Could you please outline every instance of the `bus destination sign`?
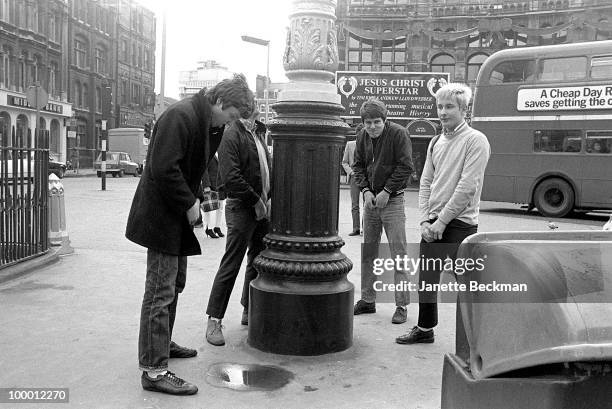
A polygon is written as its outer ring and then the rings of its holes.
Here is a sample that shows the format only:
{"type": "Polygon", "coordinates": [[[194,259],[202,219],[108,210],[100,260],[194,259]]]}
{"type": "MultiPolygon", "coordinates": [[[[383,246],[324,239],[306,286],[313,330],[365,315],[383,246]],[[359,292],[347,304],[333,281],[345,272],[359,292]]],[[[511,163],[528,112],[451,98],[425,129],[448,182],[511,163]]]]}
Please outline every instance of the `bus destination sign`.
{"type": "Polygon", "coordinates": [[[437,118],[437,111],[435,101],[435,92],[449,81],[449,74],[440,72],[374,72],[352,71],[337,71],[336,76],[336,84],[341,97],[341,104],[345,107],[346,111],[342,118],[360,118],[359,110],[362,104],[370,97],[375,97],[381,100],[387,106],[389,119],[406,119],[437,118]]]}
{"type": "Polygon", "coordinates": [[[518,89],[517,110],[522,111],[570,110],[612,109],[612,85],[591,85],[587,86],[561,87],[518,89]]]}

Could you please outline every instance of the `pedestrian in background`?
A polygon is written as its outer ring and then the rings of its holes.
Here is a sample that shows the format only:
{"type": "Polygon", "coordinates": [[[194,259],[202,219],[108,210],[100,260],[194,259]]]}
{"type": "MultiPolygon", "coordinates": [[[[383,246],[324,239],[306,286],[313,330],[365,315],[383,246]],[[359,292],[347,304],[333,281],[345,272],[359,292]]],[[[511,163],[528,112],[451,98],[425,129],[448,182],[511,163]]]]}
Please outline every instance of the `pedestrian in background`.
{"type": "MultiPolygon", "coordinates": [[[[469,126],[465,121],[472,93],[470,88],[464,84],[450,83],[438,89],[436,95],[437,113],[443,127],[443,133],[433,138],[429,145],[420,183],[419,200],[421,233],[420,256],[423,260],[451,258],[454,262],[460,243],[467,237],[477,232],[480,200],[485,170],[490,154],[490,147],[485,135],[469,126]]],[[[419,313],[418,324],[408,333],[395,339],[399,344],[434,343],[434,327],[438,324],[437,301],[437,291],[420,291],[424,284],[439,284],[441,271],[439,265],[427,270],[421,269],[419,273],[419,313]]]]}
{"type": "MultiPolygon", "coordinates": [[[[373,272],[373,261],[378,258],[380,241],[383,227],[389,243],[392,258],[407,256],[405,225],[404,200],[404,191],[407,186],[410,175],[414,171],[411,142],[407,130],[399,125],[387,120],[387,109],[384,103],[375,98],[370,98],[361,105],[360,111],[365,131],[360,132],[357,138],[355,152],[355,161],[352,167],[357,186],[363,194],[364,206],[364,242],[362,254],[361,289],[361,298],[354,307],[354,315],[376,312],[374,282],[379,279],[373,272]]],[[[408,290],[402,291],[400,287],[403,282],[408,283],[409,279],[406,271],[396,268],[394,272],[394,282],[399,286],[395,293],[396,309],[392,318],[392,323],[399,324],[406,322],[407,317],[406,306],[410,303],[408,290]]]]}
{"type": "Polygon", "coordinates": [[[196,394],[197,386],[185,381],[168,370],[168,359],[193,357],[197,354],[196,350],[182,347],[171,341],[179,293],[183,290],[186,280],[187,256],[201,254],[201,249],[192,228],[200,215],[201,178],[220,142],[221,135],[211,132],[211,128],[221,126],[240,117],[249,117],[253,109],[253,96],[243,75],[237,75],[230,79],[224,80],[208,90],[202,90],[192,97],[179,101],[168,108],[155,124],[148,149],[146,164],[134,196],[126,228],[126,238],[147,248],[147,264],[145,288],[141,311],[138,355],[142,387],[147,390],[180,395],[196,394]]]}
{"type": "Polygon", "coordinates": [[[248,326],[249,288],[250,282],[258,276],[253,264],[254,260],[264,248],[263,238],[267,234],[270,214],[270,178],[271,162],[265,140],[266,128],[264,124],[256,120],[259,113],[255,111],[249,120],[237,120],[226,128],[219,150],[219,167],[220,187],[227,193],[226,217],[227,231],[226,248],[213,283],[206,312],[208,316],[206,332],[206,339],[211,345],[220,346],[226,344],[222,331],[222,321],[245,254],[247,252],[247,262],[241,300],[243,311],[241,323],[248,326]]]}
{"type": "Polygon", "coordinates": [[[221,191],[218,186],[218,154],[217,152],[213,158],[212,158],[206,171],[202,179],[202,186],[205,192],[207,190],[216,192],[218,199],[218,209],[208,212],[203,212],[203,225],[205,225],[205,234],[211,238],[221,238],[225,236],[221,229],[224,216],[224,207],[226,196],[222,189],[221,191]],[[212,229],[209,227],[214,226],[212,229]]]}
{"type": "MultiPolygon", "coordinates": [[[[351,206],[351,212],[353,225],[353,229],[349,236],[355,236],[361,234],[360,203],[360,190],[355,180],[354,174],[352,167],[355,161],[354,158],[356,140],[348,141],[345,148],[342,163],[342,165],[347,175],[350,188],[351,206]]],[[[363,130],[363,124],[361,123],[357,125],[355,130],[356,136],[363,130]]]]}

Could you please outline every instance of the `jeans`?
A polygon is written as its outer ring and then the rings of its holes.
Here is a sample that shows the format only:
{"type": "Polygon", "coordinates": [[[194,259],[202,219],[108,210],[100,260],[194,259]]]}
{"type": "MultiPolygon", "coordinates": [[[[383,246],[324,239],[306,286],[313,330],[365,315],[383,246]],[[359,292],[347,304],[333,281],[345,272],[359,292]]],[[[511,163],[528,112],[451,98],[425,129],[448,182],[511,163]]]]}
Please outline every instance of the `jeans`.
{"type": "MultiPolygon", "coordinates": [[[[383,227],[390,247],[391,256],[394,260],[398,256],[402,258],[407,255],[405,225],[404,196],[400,195],[390,198],[386,207],[370,209],[364,205],[364,239],[361,278],[361,299],[367,302],[375,302],[376,292],[373,287],[374,283],[378,278],[373,272],[374,259],[378,258],[379,248],[383,227]]],[[[395,291],[395,301],[397,306],[406,306],[409,302],[409,291],[395,291]]],[[[406,271],[396,269],[394,273],[394,283],[399,285],[402,281],[409,282],[409,277],[406,271]]]]}
{"type": "Polygon", "coordinates": [[[263,239],[268,231],[268,220],[262,219],[257,222],[254,207],[244,207],[239,199],[230,199],[226,202],[226,215],[227,233],[226,248],[213,283],[206,312],[209,316],[220,319],[224,317],[237,276],[245,254],[248,248],[246,269],[241,301],[243,307],[248,308],[250,282],[258,276],[253,264],[254,260],[264,248],[263,239]]]}
{"type": "MultiPolygon", "coordinates": [[[[420,256],[425,259],[435,259],[439,258],[443,260],[448,256],[454,261],[456,258],[458,249],[462,241],[469,236],[477,232],[478,225],[471,225],[454,218],[447,226],[441,239],[430,243],[422,240],[420,246],[420,256]],[[447,245],[435,245],[443,243],[447,245]]],[[[438,323],[437,296],[437,291],[419,291],[419,311],[418,326],[422,328],[434,328],[438,323]]],[[[440,280],[441,269],[431,268],[426,271],[419,271],[419,288],[423,287],[422,283],[433,284],[438,284],[440,280]]],[[[435,220],[430,221],[432,224],[435,220]]]]}
{"type": "Polygon", "coordinates": [[[351,204],[351,210],[353,226],[353,231],[357,231],[360,230],[360,209],[359,205],[360,199],[360,190],[355,181],[354,174],[349,177],[350,190],[351,204]]]}
{"type": "Polygon", "coordinates": [[[145,288],[141,311],[139,339],[139,366],[141,370],[163,370],[168,368],[169,349],[176,313],[178,294],[182,292],[185,286],[186,279],[187,257],[170,255],[149,249],[147,253],[147,268],[145,288]]]}

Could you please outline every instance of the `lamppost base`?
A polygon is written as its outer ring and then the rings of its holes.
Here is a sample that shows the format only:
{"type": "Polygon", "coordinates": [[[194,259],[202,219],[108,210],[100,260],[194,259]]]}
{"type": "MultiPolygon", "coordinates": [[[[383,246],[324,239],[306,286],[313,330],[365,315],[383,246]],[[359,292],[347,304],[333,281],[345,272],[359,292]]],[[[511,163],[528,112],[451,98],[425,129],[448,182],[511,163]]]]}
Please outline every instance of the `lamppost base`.
{"type": "Polygon", "coordinates": [[[314,356],[343,351],[352,347],[354,286],[345,278],[324,284],[318,283],[274,282],[260,277],[251,282],[250,295],[249,326],[248,341],[249,345],[262,351],[285,355],[314,356]]]}

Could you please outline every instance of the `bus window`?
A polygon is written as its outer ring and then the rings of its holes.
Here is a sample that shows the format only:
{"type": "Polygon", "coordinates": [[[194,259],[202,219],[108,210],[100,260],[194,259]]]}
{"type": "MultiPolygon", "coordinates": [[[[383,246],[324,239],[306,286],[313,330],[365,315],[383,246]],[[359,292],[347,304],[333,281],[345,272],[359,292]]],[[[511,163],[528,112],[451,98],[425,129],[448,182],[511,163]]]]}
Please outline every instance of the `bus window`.
{"type": "Polygon", "coordinates": [[[586,78],[587,68],[587,57],[572,57],[568,58],[553,58],[540,60],[538,78],[542,81],[556,81],[577,80],[586,78]]]}
{"type": "Polygon", "coordinates": [[[602,56],[600,57],[593,57],[591,60],[591,79],[612,79],[612,56],[602,56]]]}
{"type": "Polygon", "coordinates": [[[534,152],[581,152],[581,130],[536,130],[534,133],[534,152]]]}
{"type": "Polygon", "coordinates": [[[526,82],[531,80],[535,71],[535,61],[531,60],[518,60],[516,61],[504,61],[497,65],[491,72],[489,80],[489,84],[495,84],[515,82],[526,82]]]}
{"type": "Polygon", "coordinates": [[[612,131],[587,131],[586,147],[588,153],[599,154],[610,154],[612,150],[612,131]]]}

